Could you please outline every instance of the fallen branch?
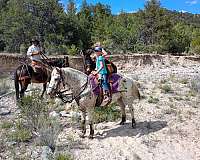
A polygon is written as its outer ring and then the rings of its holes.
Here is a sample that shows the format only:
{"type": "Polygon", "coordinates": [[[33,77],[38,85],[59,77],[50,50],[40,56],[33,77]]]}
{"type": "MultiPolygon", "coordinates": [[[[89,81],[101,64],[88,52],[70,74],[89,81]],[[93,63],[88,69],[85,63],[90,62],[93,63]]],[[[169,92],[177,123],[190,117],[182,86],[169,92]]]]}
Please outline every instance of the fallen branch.
{"type": "MultiPolygon", "coordinates": [[[[9,92],[2,95],[0,95],[0,99],[4,97],[8,96],[16,92],[14,91],[13,90],[9,92]]],[[[33,89],[25,91],[25,92],[36,91],[40,89],[38,89],[33,89]]]]}
{"type": "Polygon", "coordinates": [[[11,91],[9,92],[4,94],[0,96],[0,99],[9,95],[15,93],[15,91],[11,91]]]}

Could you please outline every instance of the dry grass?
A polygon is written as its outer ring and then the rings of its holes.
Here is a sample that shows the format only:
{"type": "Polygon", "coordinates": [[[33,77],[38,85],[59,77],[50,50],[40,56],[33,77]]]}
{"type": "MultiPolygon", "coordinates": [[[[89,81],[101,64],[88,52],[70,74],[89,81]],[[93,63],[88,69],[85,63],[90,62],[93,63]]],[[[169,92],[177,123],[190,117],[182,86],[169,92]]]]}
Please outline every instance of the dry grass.
{"type": "Polygon", "coordinates": [[[8,92],[10,88],[10,86],[7,81],[6,79],[0,79],[0,95],[2,95],[8,92]]]}

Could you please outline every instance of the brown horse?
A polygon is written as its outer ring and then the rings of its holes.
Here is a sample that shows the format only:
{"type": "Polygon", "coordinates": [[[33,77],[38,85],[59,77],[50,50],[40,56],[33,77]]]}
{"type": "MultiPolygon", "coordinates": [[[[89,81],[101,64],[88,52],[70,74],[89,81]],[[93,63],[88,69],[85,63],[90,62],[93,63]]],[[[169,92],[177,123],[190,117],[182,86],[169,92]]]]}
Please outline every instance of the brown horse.
{"type": "MultiPolygon", "coordinates": [[[[84,64],[85,74],[89,75],[91,72],[95,70],[96,66],[96,62],[93,60],[92,59],[90,55],[93,54],[94,51],[92,49],[88,49],[88,50],[82,52],[82,54],[81,54],[83,58],[84,64]]],[[[106,59],[105,62],[107,64],[111,64],[112,70],[113,68],[113,73],[117,73],[117,69],[116,65],[106,59]]]]}
{"type": "Polygon", "coordinates": [[[18,100],[23,97],[26,90],[29,84],[34,83],[43,83],[43,90],[41,96],[42,98],[46,90],[47,82],[49,82],[51,77],[52,66],[53,67],[60,67],[58,68],[64,67],[68,67],[69,65],[68,61],[68,57],[64,57],[64,59],[60,59],[52,61],[46,61],[48,60],[43,61],[48,65],[44,65],[47,67],[41,66],[37,68],[37,72],[35,73],[32,67],[32,66],[29,65],[24,63],[18,67],[17,68],[14,73],[14,82],[16,94],[16,100],[18,100]],[[19,90],[19,86],[20,84],[20,89],[22,90],[19,90]]]}

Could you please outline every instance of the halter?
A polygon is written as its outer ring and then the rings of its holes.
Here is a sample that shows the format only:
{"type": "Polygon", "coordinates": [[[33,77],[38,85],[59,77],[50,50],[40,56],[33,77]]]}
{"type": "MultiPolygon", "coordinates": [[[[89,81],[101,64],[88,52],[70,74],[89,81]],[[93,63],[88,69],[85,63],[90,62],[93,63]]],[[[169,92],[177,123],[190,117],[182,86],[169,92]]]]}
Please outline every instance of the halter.
{"type": "MultiPolygon", "coordinates": [[[[68,89],[67,89],[63,91],[59,91],[55,92],[58,97],[65,103],[70,103],[74,100],[78,101],[81,96],[82,92],[83,93],[87,86],[88,82],[88,77],[87,80],[85,84],[81,86],[80,90],[79,88],[80,92],[76,95],[73,95],[73,93],[66,94],[62,94],[64,93],[68,91],[70,90],[68,89]],[[70,99],[72,100],[68,100],[68,98],[70,94],[72,98],[70,99]]],[[[65,88],[64,77],[61,69],[56,69],[59,70],[60,78],[58,82],[57,86],[61,83],[63,83],[64,88],[65,88]]]]}

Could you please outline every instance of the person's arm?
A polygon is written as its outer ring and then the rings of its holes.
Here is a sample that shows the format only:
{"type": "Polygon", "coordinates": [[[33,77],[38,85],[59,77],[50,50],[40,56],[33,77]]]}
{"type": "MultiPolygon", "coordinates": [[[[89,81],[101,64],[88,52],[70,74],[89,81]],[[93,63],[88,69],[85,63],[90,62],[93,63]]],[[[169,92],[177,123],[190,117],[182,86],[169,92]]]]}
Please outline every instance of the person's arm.
{"type": "Polygon", "coordinates": [[[29,47],[27,52],[27,56],[31,56],[32,54],[32,47],[29,47]]]}
{"type": "Polygon", "coordinates": [[[96,75],[97,74],[104,68],[103,61],[100,61],[100,68],[96,71],[96,75]]]}
{"type": "Polygon", "coordinates": [[[103,49],[105,48],[102,48],[102,52],[104,57],[108,55],[108,53],[103,49]]]}
{"type": "Polygon", "coordinates": [[[100,66],[98,70],[93,72],[93,75],[96,75],[97,74],[105,67],[103,61],[104,60],[103,56],[101,56],[99,57],[100,65],[100,66]]]}

